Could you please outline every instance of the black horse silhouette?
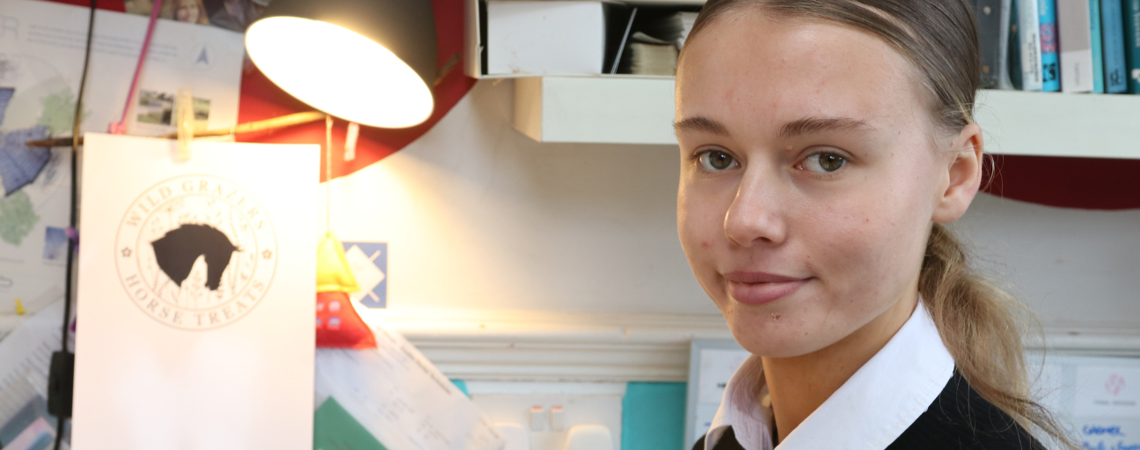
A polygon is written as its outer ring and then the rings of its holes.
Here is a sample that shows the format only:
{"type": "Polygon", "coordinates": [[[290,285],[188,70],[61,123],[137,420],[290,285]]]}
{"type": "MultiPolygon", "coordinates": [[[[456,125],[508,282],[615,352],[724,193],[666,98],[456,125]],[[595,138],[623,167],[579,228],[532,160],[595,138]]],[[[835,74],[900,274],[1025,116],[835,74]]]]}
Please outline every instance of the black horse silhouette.
{"type": "Polygon", "coordinates": [[[207,266],[207,277],[206,286],[213,292],[219,288],[222,275],[229,263],[233,252],[240,251],[222,232],[208,225],[196,224],[184,224],[178,228],[167,232],[163,237],[151,243],[155,253],[157,262],[161,270],[180,287],[189,274],[198,257],[204,255],[207,266]]]}

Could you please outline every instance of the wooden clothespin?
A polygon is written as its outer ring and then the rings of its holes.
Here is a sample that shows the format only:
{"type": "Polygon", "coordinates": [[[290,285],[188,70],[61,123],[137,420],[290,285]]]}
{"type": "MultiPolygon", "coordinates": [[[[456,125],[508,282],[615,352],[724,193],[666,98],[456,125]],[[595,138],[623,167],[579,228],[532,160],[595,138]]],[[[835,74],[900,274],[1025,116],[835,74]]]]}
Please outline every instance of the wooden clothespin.
{"type": "Polygon", "coordinates": [[[355,151],[359,133],[359,124],[355,122],[349,122],[347,130],[346,140],[345,144],[343,157],[344,161],[353,161],[355,158],[355,151]]]}
{"type": "Polygon", "coordinates": [[[195,135],[195,126],[194,101],[190,89],[179,89],[176,101],[176,120],[177,130],[176,135],[178,143],[178,159],[182,161],[188,161],[191,156],[191,143],[195,135]]]}

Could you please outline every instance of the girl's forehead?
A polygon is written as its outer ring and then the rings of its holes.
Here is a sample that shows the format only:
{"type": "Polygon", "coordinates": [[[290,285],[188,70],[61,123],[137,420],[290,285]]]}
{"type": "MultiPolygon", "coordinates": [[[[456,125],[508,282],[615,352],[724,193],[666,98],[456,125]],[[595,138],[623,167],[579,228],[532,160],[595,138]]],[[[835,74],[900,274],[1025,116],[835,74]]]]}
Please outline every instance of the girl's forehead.
{"type": "Polygon", "coordinates": [[[677,120],[694,115],[719,115],[723,118],[793,120],[806,115],[855,117],[870,122],[904,120],[925,110],[911,64],[895,49],[882,39],[855,28],[824,20],[790,17],[774,17],[755,8],[730,12],[710,23],[688,42],[677,71],[677,120]]]}

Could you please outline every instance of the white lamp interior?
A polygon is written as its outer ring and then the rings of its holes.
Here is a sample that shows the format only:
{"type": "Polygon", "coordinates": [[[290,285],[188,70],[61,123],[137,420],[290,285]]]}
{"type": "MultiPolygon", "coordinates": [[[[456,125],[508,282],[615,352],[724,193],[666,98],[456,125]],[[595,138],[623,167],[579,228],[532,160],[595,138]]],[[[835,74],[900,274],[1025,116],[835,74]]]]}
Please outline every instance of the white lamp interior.
{"type": "Polygon", "coordinates": [[[432,92],[414,70],[383,46],[357,33],[333,24],[295,17],[272,17],[255,22],[247,31],[246,47],[252,60],[268,78],[291,95],[322,111],[347,120],[370,126],[393,128],[410,127],[423,122],[431,115],[433,108],[432,92]]]}

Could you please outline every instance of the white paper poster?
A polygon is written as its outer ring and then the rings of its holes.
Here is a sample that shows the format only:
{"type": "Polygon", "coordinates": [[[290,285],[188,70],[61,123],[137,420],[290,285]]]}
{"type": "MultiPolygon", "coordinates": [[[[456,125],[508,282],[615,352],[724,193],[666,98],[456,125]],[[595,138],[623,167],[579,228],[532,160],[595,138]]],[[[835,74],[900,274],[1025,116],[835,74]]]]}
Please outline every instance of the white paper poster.
{"type": "Polygon", "coordinates": [[[1140,368],[1133,368],[1102,366],[1082,366],[1077,368],[1076,399],[1076,407],[1074,413],[1075,417],[1100,418],[1110,417],[1117,418],[1126,418],[1140,420],[1140,368]]]}
{"type": "MultiPolygon", "coordinates": [[[[0,199],[0,315],[14,315],[17,298],[30,314],[63,297],[70,197],[69,149],[24,148],[24,141],[52,136],[70,136],[84,57],[89,9],[45,1],[0,0],[0,199]]],[[[160,20],[156,25],[148,57],[139,81],[139,92],[126,119],[130,134],[160,134],[172,131],[173,98],[181,87],[190,89],[195,100],[195,114],[212,128],[236,125],[243,53],[243,35],[214,27],[160,20]]],[[[83,131],[104,132],[121,117],[149,18],[100,10],[97,14],[88,80],[84,96],[83,131]]]]}
{"type": "Polygon", "coordinates": [[[87,133],[82,165],[76,373],[72,442],[76,449],[310,449],[312,444],[315,331],[314,327],[319,149],[318,145],[239,144],[195,141],[190,161],[175,163],[176,141],[87,133]]]}

